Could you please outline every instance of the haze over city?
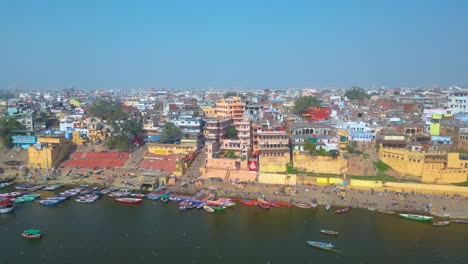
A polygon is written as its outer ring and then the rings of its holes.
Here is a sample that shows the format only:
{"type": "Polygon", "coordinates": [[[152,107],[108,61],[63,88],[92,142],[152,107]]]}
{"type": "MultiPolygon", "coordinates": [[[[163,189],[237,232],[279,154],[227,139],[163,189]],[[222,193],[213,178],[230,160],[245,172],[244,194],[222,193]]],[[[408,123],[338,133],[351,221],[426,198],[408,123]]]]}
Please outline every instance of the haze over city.
{"type": "Polygon", "coordinates": [[[113,88],[152,88],[185,89],[230,88],[250,89],[254,88],[327,87],[348,88],[355,85],[363,87],[381,86],[390,87],[442,87],[467,84],[468,57],[466,50],[468,43],[467,11],[468,1],[366,1],[141,1],[128,1],[3,1],[0,10],[0,56],[0,88],[61,88],[73,86],[84,89],[113,88]]]}

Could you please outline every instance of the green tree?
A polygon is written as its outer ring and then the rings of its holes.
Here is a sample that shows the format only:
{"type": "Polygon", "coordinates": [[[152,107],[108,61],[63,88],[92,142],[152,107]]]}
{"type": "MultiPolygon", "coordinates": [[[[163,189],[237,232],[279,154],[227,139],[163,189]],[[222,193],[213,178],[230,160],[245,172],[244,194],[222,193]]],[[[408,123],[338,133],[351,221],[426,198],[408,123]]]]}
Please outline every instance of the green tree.
{"type": "Polygon", "coordinates": [[[227,136],[225,136],[229,139],[238,139],[238,136],[237,131],[234,126],[229,126],[227,129],[227,136]]]}
{"type": "Polygon", "coordinates": [[[352,100],[362,100],[369,99],[370,97],[365,90],[359,87],[352,87],[351,89],[346,91],[344,95],[349,99],[352,100]]]}
{"type": "Polygon", "coordinates": [[[318,98],[310,96],[302,96],[304,97],[300,97],[295,100],[293,109],[293,113],[298,114],[302,114],[306,112],[311,106],[317,106],[321,104],[321,100],[318,99],[318,98]]]}
{"type": "Polygon", "coordinates": [[[116,149],[120,151],[129,151],[130,147],[130,144],[132,144],[131,140],[128,136],[124,135],[115,135],[117,136],[113,136],[106,141],[105,145],[111,149],[116,149]]]}
{"type": "Polygon", "coordinates": [[[172,143],[181,139],[183,134],[179,127],[178,127],[174,124],[170,122],[166,122],[164,126],[163,131],[160,138],[160,142],[163,143],[172,143]]]}
{"type": "Polygon", "coordinates": [[[225,98],[234,97],[234,96],[238,97],[237,96],[241,98],[241,99],[245,99],[245,96],[241,94],[239,94],[236,92],[227,92],[222,96],[225,98]]]}
{"type": "Polygon", "coordinates": [[[118,120],[122,120],[128,118],[128,114],[126,113],[122,110],[120,102],[111,101],[102,99],[96,99],[90,107],[89,110],[93,115],[100,118],[104,120],[112,120],[110,121],[118,120]]]}
{"type": "Polygon", "coordinates": [[[234,150],[227,150],[226,152],[226,156],[229,158],[235,158],[236,156],[234,150]]]}
{"type": "Polygon", "coordinates": [[[127,135],[128,137],[133,139],[135,137],[139,136],[141,132],[142,127],[142,123],[137,120],[138,119],[132,118],[126,118],[128,119],[118,120],[114,120],[112,123],[112,128],[113,134],[118,135],[127,135]]]}
{"type": "Polygon", "coordinates": [[[27,128],[15,119],[16,118],[10,117],[0,117],[0,138],[2,139],[4,146],[8,147],[9,148],[13,147],[12,139],[11,136],[15,133],[12,131],[19,130],[24,130],[27,128]]]}
{"type": "Polygon", "coordinates": [[[303,149],[310,152],[312,154],[316,152],[316,145],[309,140],[306,140],[303,144],[303,149]]]}

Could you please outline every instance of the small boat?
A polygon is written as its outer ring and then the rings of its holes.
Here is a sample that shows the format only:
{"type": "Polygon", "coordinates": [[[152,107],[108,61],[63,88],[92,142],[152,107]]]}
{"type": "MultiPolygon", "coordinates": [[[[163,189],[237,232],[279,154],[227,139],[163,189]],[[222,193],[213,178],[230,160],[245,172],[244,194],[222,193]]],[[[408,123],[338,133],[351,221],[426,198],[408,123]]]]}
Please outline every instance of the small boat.
{"type": "Polygon", "coordinates": [[[384,214],[386,214],[391,215],[397,213],[395,211],[387,210],[379,210],[381,209],[377,210],[377,212],[384,214]]]}
{"type": "Polygon", "coordinates": [[[331,207],[328,203],[325,207],[325,210],[328,211],[332,208],[331,207]]]}
{"type": "Polygon", "coordinates": [[[259,203],[259,206],[264,209],[269,209],[270,207],[271,206],[265,203],[259,203]]]}
{"type": "Polygon", "coordinates": [[[59,202],[60,204],[60,200],[56,200],[47,199],[39,201],[39,204],[47,206],[54,206],[58,204],[59,202]]]}
{"type": "Polygon", "coordinates": [[[14,204],[11,200],[3,198],[0,198],[0,214],[8,213],[13,211],[14,209],[14,204]]]}
{"type": "Polygon", "coordinates": [[[345,213],[351,209],[351,207],[345,207],[347,208],[342,208],[335,211],[336,214],[340,214],[345,213]]]}
{"type": "Polygon", "coordinates": [[[147,196],[144,194],[137,193],[133,193],[129,195],[132,197],[139,198],[144,198],[147,196]]]}
{"type": "Polygon", "coordinates": [[[310,204],[311,208],[315,208],[319,206],[318,205],[317,203],[312,203],[310,204]]]}
{"type": "Polygon", "coordinates": [[[42,235],[41,230],[37,229],[27,229],[22,232],[22,236],[28,239],[41,239],[42,237],[42,235]]]}
{"type": "Polygon", "coordinates": [[[235,205],[237,204],[233,202],[227,202],[222,205],[229,208],[230,207],[236,206],[235,205]]]}
{"type": "Polygon", "coordinates": [[[452,222],[448,221],[439,221],[434,223],[431,225],[438,226],[446,226],[450,224],[452,222]]]}
{"type": "Polygon", "coordinates": [[[415,221],[426,222],[430,222],[433,218],[434,217],[428,216],[419,215],[409,214],[400,214],[400,217],[406,219],[415,221]]]}
{"type": "Polygon", "coordinates": [[[376,211],[376,208],[372,207],[368,207],[368,210],[374,212],[372,211],[376,211]]]}
{"type": "Polygon", "coordinates": [[[330,230],[320,230],[321,233],[329,235],[335,235],[335,236],[339,234],[339,232],[330,230]]]}
{"type": "Polygon", "coordinates": [[[458,219],[460,220],[453,220],[450,222],[454,223],[463,224],[468,224],[468,220],[460,219],[462,220],[458,219]]]}
{"type": "Polygon", "coordinates": [[[221,212],[219,211],[223,211],[227,208],[223,206],[212,206],[211,208],[215,210],[216,211],[221,212]]]}
{"type": "Polygon", "coordinates": [[[303,208],[308,209],[313,207],[309,204],[305,203],[304,203],[295,202],[291,204],[293,204],[293,205],[300,208],[303,208]]]}
{"type": "Polygon", "coordinates": [[[331,243],[327,243],[314,241],[306,241],[306,243],[310,246],[325,250],[330,250],[334,249],[334,247],[331,243]]]}
{"type": "Polygon", "coordinates": [[[199,209],[203,208],[204,204],[203,203],[199,203],[201,204],[198,204],[196,208],[199,209]]]}
{"type": "Polygon", "coordinates": [[[130,204],[137,204],[141,203],[143,199],[139,198],[117,198],[114,200],[121,203],[130,204]]]}
{"type": "Polygon", "coordinates": [[[211,213],[215,212],[215,211],[212,207],[208,206],[203,206],[204,210],[211,213]]]}

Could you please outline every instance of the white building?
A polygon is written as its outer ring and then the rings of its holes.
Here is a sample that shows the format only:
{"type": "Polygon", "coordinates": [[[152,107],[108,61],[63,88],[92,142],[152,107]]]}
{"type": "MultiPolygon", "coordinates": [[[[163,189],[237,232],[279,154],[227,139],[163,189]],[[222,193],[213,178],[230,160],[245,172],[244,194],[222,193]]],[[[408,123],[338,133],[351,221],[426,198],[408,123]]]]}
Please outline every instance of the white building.
{"type": "Polygon", "coordinates": [[[73,128],[74,128],[74,120],[71,118],[62,118],[61,117],[60,122],[59,130],[64,132],[73,128]]]}
{"type": "Polygon", "coordinates": [[[448,103],[449,108],[451,108],[453,114],[458,113],[468,113],[468,89],[463,89],[465,90],[455,90],[451,91],[448,97],[449,102],[448,103]]]}

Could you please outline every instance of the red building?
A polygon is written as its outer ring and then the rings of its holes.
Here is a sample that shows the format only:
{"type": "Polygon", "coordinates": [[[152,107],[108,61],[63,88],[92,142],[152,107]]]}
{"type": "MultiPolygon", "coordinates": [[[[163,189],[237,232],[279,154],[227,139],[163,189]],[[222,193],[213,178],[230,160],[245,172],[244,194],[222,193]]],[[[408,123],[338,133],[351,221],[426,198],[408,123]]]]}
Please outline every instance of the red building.
{"type": "Polygon", "coordinates": [[[331,112],[331,108],[328,106],[313,106],[303,114],[303,117],[308,118],[306,119],[310,122],[315,122],[327,120],[330,118],[331,112]]]}

